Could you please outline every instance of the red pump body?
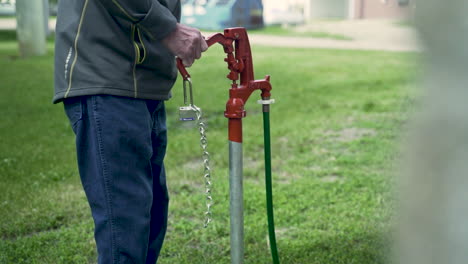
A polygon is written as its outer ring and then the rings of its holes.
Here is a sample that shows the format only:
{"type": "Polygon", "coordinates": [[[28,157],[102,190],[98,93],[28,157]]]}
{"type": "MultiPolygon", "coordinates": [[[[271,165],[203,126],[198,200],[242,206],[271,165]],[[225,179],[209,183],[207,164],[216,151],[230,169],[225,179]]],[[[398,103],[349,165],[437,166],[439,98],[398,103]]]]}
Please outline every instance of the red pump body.
{"type": "MultiPolygon", "coordinates": [[[[263,100],[268,100],[271,96],[270,92],[272,88],[270,82],[270,77],[268,76],[260,80],[255,80],[254,75],[252,57],[250,45],[247,33],[245,28],[229,28],[224,30],[224,34],[218,33],[209,37],[206,41],[209,47],[218,42],[222,45],[227,56],[224,60],[228,65],[229,73],[226,77],[233,82],[229,91],[229,98],[226,104],[225,117],[229,118],[229,140],[235,142],[242,143],[242,120],[246,115],[244,107],[251,94],[256,90],[261,90],[261,96],[263,100]]],[[[187,81],[190,77],[181,60],[177,58],[177,66],[184,80],[187,81]]]]}

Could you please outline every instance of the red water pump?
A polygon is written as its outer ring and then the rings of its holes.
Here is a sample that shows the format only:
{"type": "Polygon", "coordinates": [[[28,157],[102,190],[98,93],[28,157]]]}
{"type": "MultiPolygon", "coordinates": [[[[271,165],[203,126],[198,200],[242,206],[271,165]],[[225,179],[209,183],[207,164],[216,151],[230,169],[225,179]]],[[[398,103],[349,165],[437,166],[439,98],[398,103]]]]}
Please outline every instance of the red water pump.
{"type": "MultiPolygon", "coordinates": [[[[251,49],[247,33],[245,28],[229,28],[224,30],[224,34],[218,33],[209,37],[206,41],[209,47],[216,43],[218,43],[222,45],[227,56],[224,60],[228,65],[229,73],[226,77],[233,82],[229,91],[229,99],[226,105],[225,117],[229,118],[229,141],[242,143],[242,118],[246,116],[244,106],[252,93],[256,90],[261,90],[261,94],[262,100],[269,101],[271,96],[270,92],[271,90],[270,77],[268,76],[261,80],[255,80],[254,75],[251,49]],[[239,84],[237,83],[240,78],[239,84]]],[[[191,77],[179,58],[176,64],[184,80],[186,81],[191,77]]]]}
{"type": "MultiPolygon", "coordinates": [[[[224,34],[218,33],[206,39],[208,46],[218,43],[222,45],[226,54],[225,61],[229,70],[227,77],[232,83],[224,115],[229,119],[228,131],[229,143],[229,185],[230,192],[231,264],[242,264],[244,259],[243,196],[242,118],[246,117],[245,105],[251,94],[256,90],[261,90],[261,100],[257,101],[263,105],[263,110],[265,149],[265,177],[270,247],[274,264],[279,264],[274,227],[272,187],[271,178],[271,160],[270,127],[269,118],[270,104],[274,102],[270,98],[272,89],[269,75],[261,80],[254,80],[254,74],[251,50],[246,28],[229,28],[224,30],[224,34]]],[[[181,60],[177,58],[177,66],[184,80],[184,101],[186,101],[185,84],[189,83],[191,97],[191,82],[190,77],[181,60]]],[[[191,106],[183,109],[200,113],[200,109],[193,105],[193,97],[191,106]]],[[[181,120],[194,120],[193,114],[186,119],[181,117],[181,120]]]]}

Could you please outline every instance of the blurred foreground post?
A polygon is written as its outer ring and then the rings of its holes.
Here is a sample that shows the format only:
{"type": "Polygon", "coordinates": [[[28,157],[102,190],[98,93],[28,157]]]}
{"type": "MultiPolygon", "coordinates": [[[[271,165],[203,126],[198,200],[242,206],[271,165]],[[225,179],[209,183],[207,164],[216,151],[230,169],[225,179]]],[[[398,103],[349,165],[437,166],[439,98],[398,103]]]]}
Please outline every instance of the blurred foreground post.
{"type": "Polygon", "coordinates": [[[38,55],[42,55],[46,53],[46,38],[44,14],[44,0],[16,0],[17,37],[19,45],[20,56],[25,57],[38,55]]]}
{"type": "Polygon", "coordinates": [[[453,264],[468,263],[468,14],[468,6],[465,0],[442,1],[438,0],[419,0],[417,6],[417,26],[424,45],[427,49],[424,55],[425,68],[424,83],[424,94],[421,107],[413,123],[413,129],[406,148],[407,158],[406,170],[401,180],[401,191],[402,203],[398,258],[397,263],[406,264],[453,264]]]}
{"type": "Polygon", "coordinates": [[[49,24],[50,11],[49,8],[49,0],[43,0],[43,15],[45,31],[46,38],[50,35],[49,24]]]}

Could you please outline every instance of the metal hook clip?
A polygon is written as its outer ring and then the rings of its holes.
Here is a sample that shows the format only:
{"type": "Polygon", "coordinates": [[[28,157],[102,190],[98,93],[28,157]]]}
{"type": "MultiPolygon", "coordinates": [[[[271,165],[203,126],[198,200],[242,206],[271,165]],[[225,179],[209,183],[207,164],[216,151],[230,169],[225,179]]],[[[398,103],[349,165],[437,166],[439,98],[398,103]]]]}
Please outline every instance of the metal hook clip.
{"type": "Polygon", "coordinates": [[[187,105],[194,106],[193,98],[192,83],[191,79],[189,78],[185,79],[184,78],[183,84],[183,88],[184,104],[187,105]],[[189,90],[189,96],[190,103],[187,102],[187,84],[188,82],[189,90]]]}

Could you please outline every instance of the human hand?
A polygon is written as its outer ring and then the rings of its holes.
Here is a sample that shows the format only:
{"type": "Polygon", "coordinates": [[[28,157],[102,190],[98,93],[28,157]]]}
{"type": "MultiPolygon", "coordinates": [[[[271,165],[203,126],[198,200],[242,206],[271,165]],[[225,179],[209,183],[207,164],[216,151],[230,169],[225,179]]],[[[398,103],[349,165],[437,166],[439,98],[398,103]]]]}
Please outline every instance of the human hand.
{"type": "Polygon", "coordinates": [[[163,44],[175,55],[182,60],[184,66],[189,67],[192,65],[195,60],[201,58],[201,53],[207,50],[208,46],[204,38],[201,34],[199,30],[182,24],[177,23],[177,28],[171,33],[162,40],[163,44]]]}

